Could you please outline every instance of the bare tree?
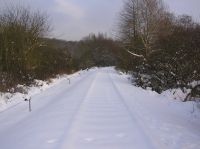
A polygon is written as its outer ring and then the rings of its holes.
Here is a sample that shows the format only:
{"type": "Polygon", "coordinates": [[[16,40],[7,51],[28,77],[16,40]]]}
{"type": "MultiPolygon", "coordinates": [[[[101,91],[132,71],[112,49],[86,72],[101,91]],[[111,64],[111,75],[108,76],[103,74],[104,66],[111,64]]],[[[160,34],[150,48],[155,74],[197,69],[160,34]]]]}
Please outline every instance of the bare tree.
{"type": "Polygon", "coordinates": [[[158,33],[159,25],[160,22],[164,16],[165,12],[165,7],[162,1],[163,0],[128,0],[125,2],[124,9],[120,16],[121,19],[119,27],[120,27],[120,35],[121,39],[125,42],[126,47],[131,50],[135,53],[135,56],[139,55],[139,57],[142,57],[141,54],[145,57],[149,56],[153,50],[153,45],[156,39],[157,33],[158,33]]]}

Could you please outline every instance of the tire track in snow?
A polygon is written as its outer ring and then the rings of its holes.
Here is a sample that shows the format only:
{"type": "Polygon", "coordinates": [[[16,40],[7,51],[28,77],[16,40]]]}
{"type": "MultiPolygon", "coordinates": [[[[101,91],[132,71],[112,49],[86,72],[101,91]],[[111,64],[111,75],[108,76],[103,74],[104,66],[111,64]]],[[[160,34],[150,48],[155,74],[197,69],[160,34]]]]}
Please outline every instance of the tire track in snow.
{"type": "Polygon", "coordinates": [[[66,142],[63,142],[61,149],[85,149],[85,148],[89,149],[104,148],[115,149],[132,148],[137,147],[135,148],[141,147],[141,149],[154,149],[155,147],[138,122],[135,117],[130,111],[128,107],[124,102],[119,92],[110,77],[108,72],[104,72],[103,76],[99,76],[97,81],[98,74],[97,74],[90,87],[81,105],[74,118],[69,132],[66,138],[66,142]],[[104,81],[102,79],[107,82],[107,89],[109,89],[110,94],[103,94],[99,100],[98,97],[101,91],[95,92],[95,89],[101,89],[99,84],[94,87],[95,83],[100,83],[100,81],[104,81]],[[118,110],[117,113],[123,113],[124,116],[120,117],[121,116],[113,116],[114,112],[111,112],[113,109],[118,110]],[[101,117],[98,121],[96,118],[94,120],[94,115],[97,115],[101,113],[101,117]],[[94,106],[98,109],[94,110],[91,105],[99,103],[99,105],[94,106]],[[90,112],[86,112],[87,110],[92,111],[96,114],[91,114],[90,112]],[[96,131],[98,127],[101,131],[96,131]],[[89,123],[83,123],[89,121],[89,123]],[[85,144],[82,144],[84,140],[85,144]],[[110,112],[107,112],[108,109],[110,112]]]}
{"type": "Polygon", "coordinates": [[[83,103],[92,90],[92,89],[94,85],[95,80],[98,74],[98,72],[93,79],[89,88],[82,100],[73,117],[70,124],[69,128],[67,129],[62,137],[62,140],[59,146],[58,145],[58,149],[70,149],[72,148],[68,145],[72,144],[70,143],[71,139],[72,141],[73,135],[71,135],[71,134],[74,129],[72,129],[76,126],[76,122],[77,120],[82,107],[83,103]]]}
{"type": "MultiPolygon", "coordinates": [[[[150,148],[148,149],[153,148],[151,149],[156,148],[158,148],[154,145],[153,140],[149,135],[142,126],[141,122],[139,122],[135,113],[133,114],[130,109],[130,108],[125,101],[123,97],[118,89],[110,75],[109,71],[108,74],[108,75],[112,85],[113,85],[113,87],[118,95],[122,104],[123,104],[130,116],[134,124],[135,122],[137,126],[140,131],[143,135],[144,137],[144,141],[145,143],[148,142],[148,144],[152,145],[148,147],[150,148]]],[[[163,147],[162,149],[164,149],[163,147]]]]}
{"type": "Polygon", "coordinates": [[[116,91],[116,92],[119,96],[122,102],[126,108],[133,120],[134,121],[136,122],[141,131],[144,135],[148,141],[148,143],[149,141],[151,145],[152,143],[152,147],[158,149],[168,149],[167,147],[160,142],[155,142],[155,138],[157,138],[152,134],[154,133],[151,133],[147,126],[146,127],[145,121],[143,121],[141,117],[137,114],[137,111],[133,108],[135,107],[130,107],[126,102],[126,101],[120,91],[117,86],[114,82],[112,78],[110,73],[109,72],[109,77],[116,91]]]}
{"type": "MultiPolygon", "coordinates": [[[[38,102],[39,100],[35,102],[38,107],[31,112],[27,114],[27,110],[19,109],[18,113],[23,114],[22,118],[17,116],[16,117],[17,120],[11,123],[9,122],[13,120],[8,120],[3,123],[6,127],[6,129],[2,129],[0,137],[0,142],[1,146],[0,148],[5,149],[19,148],[20,149],[60,149],[60,144],[64,139],[69,129],[71,121],[76,112],[80,104],[83,99],[96,75],[96,72],[92,72],[87,74],[74,82],[69,86],[63,86],[64,81],[56,87],[51,89],[40,95],[36,98],[41,98],[47,96],[43,103],[38,102]],[[31,137],[26,137],[29,132],[31,137]],[[62,91],[59,91],[61,87],[62,91]],[[22,111],[24,113],[19,113],[22,111]],[[57,90],[54,89],[57,88],[57,90]]],[[[12,112],[11,110],[7,112],[12,112]]]]}
{"type": "MultiPolygon", "coordinates": [[[[49,88],[43,92],[37,94],[32,96],[32,105],[33,109],[31,113],[23,116],[23,117],[18,118],[17,116],[16,119],[15,125],[20,125],[20,123],[24,121],[31,116],[36,116],[41,113],[43,113],[46,109],[46,107],[50,106],[58,102],[58,100],[55,100],[56,98],[60,100],[64,99],[63,98],[63,94],[65,98],[69,93],[70,92],[76,89],[76,87],[80,84],[78,83],[90,77],[96,73],[96,71],[95,71],[88,74],[84,74],[84,76],[62,89],[57,92],[56,94],[52,94],[49,99],[51,99],[46,101],[40,99],[48,95],[45,94],[49,93],[50,90],[55,89],[59,86],[53,86],[49,88]],[[40,102],[44,102],[44,103],[39,105],[35,106],[36,105],[34,104],[40,102]]],[[[16,110],[14,109],[18,107],[16,106],[23,106],[23,111],[27,112],[27,107],[26,103],[23,103],[21,102],[5,110],[0,112],[0,114],[7,114],[9,117],[9,112],[12,112],[12,110],[16,110]]],[[[10,130],[14,129],[13,125],[7,126],[7,129],[1,131],[1,133],[4,133],[4,131],[10,130]]],[[[6,121],[4,119],[0,119],[0,123],[2,121],[6,121]]],[[[68,84],[66,80],[65,82],[61,82],[68,84]]]]}

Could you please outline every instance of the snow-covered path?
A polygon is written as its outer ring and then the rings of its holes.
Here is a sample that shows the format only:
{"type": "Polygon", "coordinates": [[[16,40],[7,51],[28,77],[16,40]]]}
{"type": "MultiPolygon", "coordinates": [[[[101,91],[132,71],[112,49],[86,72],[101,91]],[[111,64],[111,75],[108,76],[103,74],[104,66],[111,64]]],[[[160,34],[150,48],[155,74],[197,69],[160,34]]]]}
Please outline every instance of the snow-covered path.
{"type": "Polygon", "coordinates": [[[123,149],[144,148],[154,148],[150,142],[149,138],[145,135],[143,131],[138,124],[135,118],[130,112],[127,106],[121,98],[112,81],[107,72],[98,72],[95,77],[86,96],[85,97],[74,119],[70,129],[70,132],[67,134],[66,141],[61,148],[78,149],[123,149]]]}
{"type": "Polygon", "coordinates": [[[173,107],[167,106],[165,102],[161,101],[156,96],[133,86],[124,78],[116,73],[112,68],[106,68],[88,72],[77,81],[70,85],[64,81],[57,85],[33,97],[33,112],[27,113],[27,104],[21,104],[9,109],[4,112],[0,113],[0,148],[3,149],[169,149],[197,149],[200,145],[200,125],[199,121],[189,121],[182,115],[176,111],[172,111],[173,107]]]}

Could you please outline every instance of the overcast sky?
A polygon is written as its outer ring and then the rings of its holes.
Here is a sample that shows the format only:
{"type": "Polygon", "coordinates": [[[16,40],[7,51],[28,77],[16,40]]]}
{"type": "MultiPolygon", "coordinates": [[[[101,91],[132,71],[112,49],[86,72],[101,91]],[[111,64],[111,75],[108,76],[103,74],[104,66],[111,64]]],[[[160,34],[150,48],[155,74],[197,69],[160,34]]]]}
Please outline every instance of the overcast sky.
{"type": "MultiPolygon", "coordinates": [[[[0,0],[0,9],[5,3],[10,3],[24,5],[28,5],[34,8],[34,9],[38,9],[45,12],[49,14],[51,23],[53,27],[53,30],[51,34],[53,37],[68,40],[78,40],[92,32],[96,33],[100,32],[107,33],[108,36],[112,36],[114,31],[113,30],[115,27],[117,21],[117,17],[123,5],[123,0],[0,0]]],[[[195,20],[200,21],[200,0],[164,0],[169,7],[169,9],[177,14],[188,14],[193,16],[195,20]]]]}

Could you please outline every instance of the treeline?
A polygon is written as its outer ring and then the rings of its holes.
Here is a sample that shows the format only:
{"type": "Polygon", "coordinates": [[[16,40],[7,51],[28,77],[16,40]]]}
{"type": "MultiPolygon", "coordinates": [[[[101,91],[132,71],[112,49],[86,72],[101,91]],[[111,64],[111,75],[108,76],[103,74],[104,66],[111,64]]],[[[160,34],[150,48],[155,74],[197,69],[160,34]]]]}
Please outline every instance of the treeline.
{"type": "Polygon", "coordinates": [[[79,41],[66,41],[46,38],[51,29],[49,24],[47,15],[40,12],[35,12],[28,8],[20,7],[14,7],[8,8],[0,12],[0,91],[7,91],[18,84],[24,84],[28,85],[33,83],[34,79],[40,79],[44,80],[53,77],[58,74],[75,72],[77,70],[89,68],[95,66],[101,67],[108,66],[115,66],[127,72],[132,72],[137,85],[145,88],[150,87],[159,93],[170,88],[174,88],[181,87],[182,89],[189,88],[192,81],[196,80],[200,80],[200,24],[196,22],[189,16],[184,15],[180,16],[176,16],[167,10],[162,0],[126,0],[124,3],[124,8],[120,15],[119,24],[119,40],[114,40],[101,33],[97,35],[91,34],[79,41]]]}
{"type": "Polygon", "coordinates": [[[124,8],[120,15],[119,30],[119,36],[123,46],[124,52],[118,67],[126,71],[131,71],[136,79],[137,85],[145,88],[150,87],[157,92],[161,92],[170,88],[175,88],[179,87],[183,89],[185,88],[189,88],[191,83],[195,80],[200,80],[200,23],[193,21],[191,16],[184,15],[180,16],[176,16],[167,10],[162,0],[126,0],[124,4],[124,8]]]}
{"type": "Polygon", "coordinates": [[[29,8],[19,7],[11,7],[3,10],[0,14],[0,91],[7,91],[18,84],[24,84],[28,85],[32,83],[34,79],[46,79],[55,75],[59,73],[64,73],[72,71],[71,64],[72,59],[70,54],[65,47],[60,48],[55,45],[53,45],[51,41],[44,38],[48,33],[50,29],[48,22],[48,16],[40,12],[32,12],[29,8]]]}
{"type": "Polygon", "coordinates": [[[84,69],[96,66],[98,67],[113,66],[117,65],[117,59],[116,52],[120,50],[119,49],[118,45],[115,41],[110,38],[108,38],[105,34],[99,33],[98,35],[92,34],[89,35],[85,37],[80,41],[75,44],[74,44],[73,48],[68,47],[70,48],[68,49],[74,49],[69,51],[73,51],[73,55],[75,67],[78,69],[84,69]]]}
{"type": "Polygon", "coordinates": [[[36,79],[46,80],[58,74],[69,73],[82,69],[84,69],[96,66],[100,67],[107,66],[112,66],[117,65],[118,60],[119,56],[116,56],[117,51],[120,51],[118,46],[115,41],[108,37],[104,34],[99,33],[99,35],[91,34],[84,38],[80,41],[67,41],[55,39],[51,39],[47,38],[51,28],[48,20],[49,20],[47,15],[37,11],[38,12],[33,11],[29,8],[23,7],[11,7],[3,10],[0,14],[0,91],[3,92],[7,91],[11,92],[15,91],[15,87],[19,84],[31,85],[34,81],[36,79]]]}

